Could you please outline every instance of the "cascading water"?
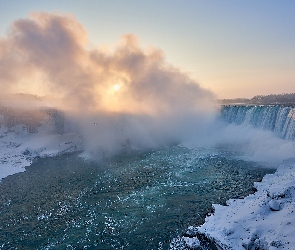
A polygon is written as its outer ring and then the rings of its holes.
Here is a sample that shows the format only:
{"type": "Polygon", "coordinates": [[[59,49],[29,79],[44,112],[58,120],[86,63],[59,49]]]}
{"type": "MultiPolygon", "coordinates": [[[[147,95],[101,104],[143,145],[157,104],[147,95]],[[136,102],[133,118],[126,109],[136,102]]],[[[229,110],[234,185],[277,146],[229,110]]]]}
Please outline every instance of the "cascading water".
{"type": "Polygon", "coordinates": [[[226,121],[230,123],[242,124],[251,125],[255,127],[273,131],[281,137],[288,140],[295,140],[295,108],[278,105],[272,105],[250,106],[236,106],[223,106],[221,110],[221,117],[226,121]]]}

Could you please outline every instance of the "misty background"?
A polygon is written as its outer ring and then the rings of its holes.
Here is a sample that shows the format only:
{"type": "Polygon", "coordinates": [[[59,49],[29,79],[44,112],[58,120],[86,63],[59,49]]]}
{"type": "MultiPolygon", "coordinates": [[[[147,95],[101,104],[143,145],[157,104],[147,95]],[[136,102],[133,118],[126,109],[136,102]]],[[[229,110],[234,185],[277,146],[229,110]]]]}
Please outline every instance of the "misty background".
{"type": "MultiPolygon", "coordinates": [[[[204,88],[175,66],[166,62],[164,52],[151,46],[142,47],[138,36],[131,34],[123,35],[115,46],[91,46],[85,29],[73,15],[41,12],[34,12],[27,18],[19,19],[12,23],[6,36],[0,38],[0,85],[3,97],[15,93],[24,93],[42,97],[42,105],[59,109],[65,113],[69,132],[81,133],[85,151],[89,155],[97,157],[107,157],[127,149],[134,150],[146,150],[173,144],[182,144],[188,146],[211,146],[229,144],[249,159],[260,161],[277,163],[283,159],[294,155],[294,142],[282,140],[270,132],[242,126],[228,125],[220,121],[218,114],[220,109],[214,93],[204,88]]],[[[22,108],[26,107],[22,101],[22,108]]]]}

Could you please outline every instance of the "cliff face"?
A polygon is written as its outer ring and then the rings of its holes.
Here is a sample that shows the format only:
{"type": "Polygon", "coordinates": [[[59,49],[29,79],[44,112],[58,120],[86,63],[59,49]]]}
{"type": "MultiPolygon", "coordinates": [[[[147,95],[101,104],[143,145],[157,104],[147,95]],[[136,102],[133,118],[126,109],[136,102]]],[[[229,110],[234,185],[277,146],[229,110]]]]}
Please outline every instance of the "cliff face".
{"type": "Polygon", "coordinates": [[[23,129],[30,133],[37,133],[39,128],[42,126],[46,126],[49,132],[60,134],[64,134],[64,116],[63,112],[54,109],[48,108],[32,108],[10,107],[0,106],[0,125],[10,129],[11,131],[15,127],[20,125],[23,126],[23,129]]]}
{"type": "Polygon", "coordinates": [[[19,172],[24,171],[26,166],[30,165],[32,161],[35,157],[49,157],[77,152],[83,150],[83,146],[79,134],[71,133],[65,129],[65,115],[60,111],[50,108],[26,108],[16,107],[0,106],[0,179],[12,174],[19,172]]]}

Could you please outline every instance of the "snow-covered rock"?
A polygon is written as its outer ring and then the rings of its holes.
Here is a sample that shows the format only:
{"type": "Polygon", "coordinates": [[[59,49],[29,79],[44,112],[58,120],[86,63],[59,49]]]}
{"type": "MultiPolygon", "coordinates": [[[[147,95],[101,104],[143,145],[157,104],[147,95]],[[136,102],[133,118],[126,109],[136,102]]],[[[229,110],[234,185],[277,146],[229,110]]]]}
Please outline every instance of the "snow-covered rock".
{"type": "Polygon", "coordinates": [[[274,174],[266,175],[261,182],[255,184],[257,192],[243,199],[232,199],[227,202],[228,206],[214,205],[215,210],[214,214],[206,218],[206,222],[201,226],[197,228],[199,233],[203,234],[208,238],[215,242],[222,249],[233,249],[237,250],[242,249],[294,249],[295,243],[295,159],[290,159],[283,162],[274,174]]]}
{"type": "Polygon", "coordinates": [[[200,245],[201,247],[200,242],[197,237],[191,237],[193,238],[187,237],[183,237],[183,239],[187,246],[188,247],[191,249],[196,249],[200,247],[200,245]]]}
{"type": "Polygon", "coordinates": [[[269,206],[272,211],[279,211],[280,209],[280,203],[277,201],[272,199],[269,203],[269,206]]]}
{"type": "Polygon", "coordinates": [[[25,171],[25,167],[30,165],[35,157],[49,157],[80,151],[82,150],[82,144],[80,136],[74,133],[64,133],[63,128],[63,118],[61,113],[52,109],[45,109],[27,110],[23,112],[18,108],[14,109],[10,107],[2,107],[1,109],[3,113],[0,117],[0,180],[9,175],[20,172],[25,171]]]}

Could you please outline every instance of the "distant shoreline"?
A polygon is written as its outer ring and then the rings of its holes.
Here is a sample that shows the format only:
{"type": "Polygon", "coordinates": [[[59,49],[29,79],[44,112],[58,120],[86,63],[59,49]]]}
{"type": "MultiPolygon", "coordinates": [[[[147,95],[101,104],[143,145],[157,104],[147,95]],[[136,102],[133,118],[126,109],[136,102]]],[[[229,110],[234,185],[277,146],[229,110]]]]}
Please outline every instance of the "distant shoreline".
{"type": "Polygon", "coordinates": [[[283,106],[288,107],[295,108],[295,103],[268,103],[264,104],[258,103],[220,103],[221,106],[226,106],[224,107],[229,106],[283,106]]]}
{"type": "Polygon", "coordinates": [[[285,94],[280,94],[264,95],[266,96],[260,95],[254,96],[254,97],[250,99],[244,98],[224,99],[219,99],[218,102],[222,105],[281,105],[294,107],[295,105],[295,93],[287,93],[289,94],[283,93],[285,94]]]}

